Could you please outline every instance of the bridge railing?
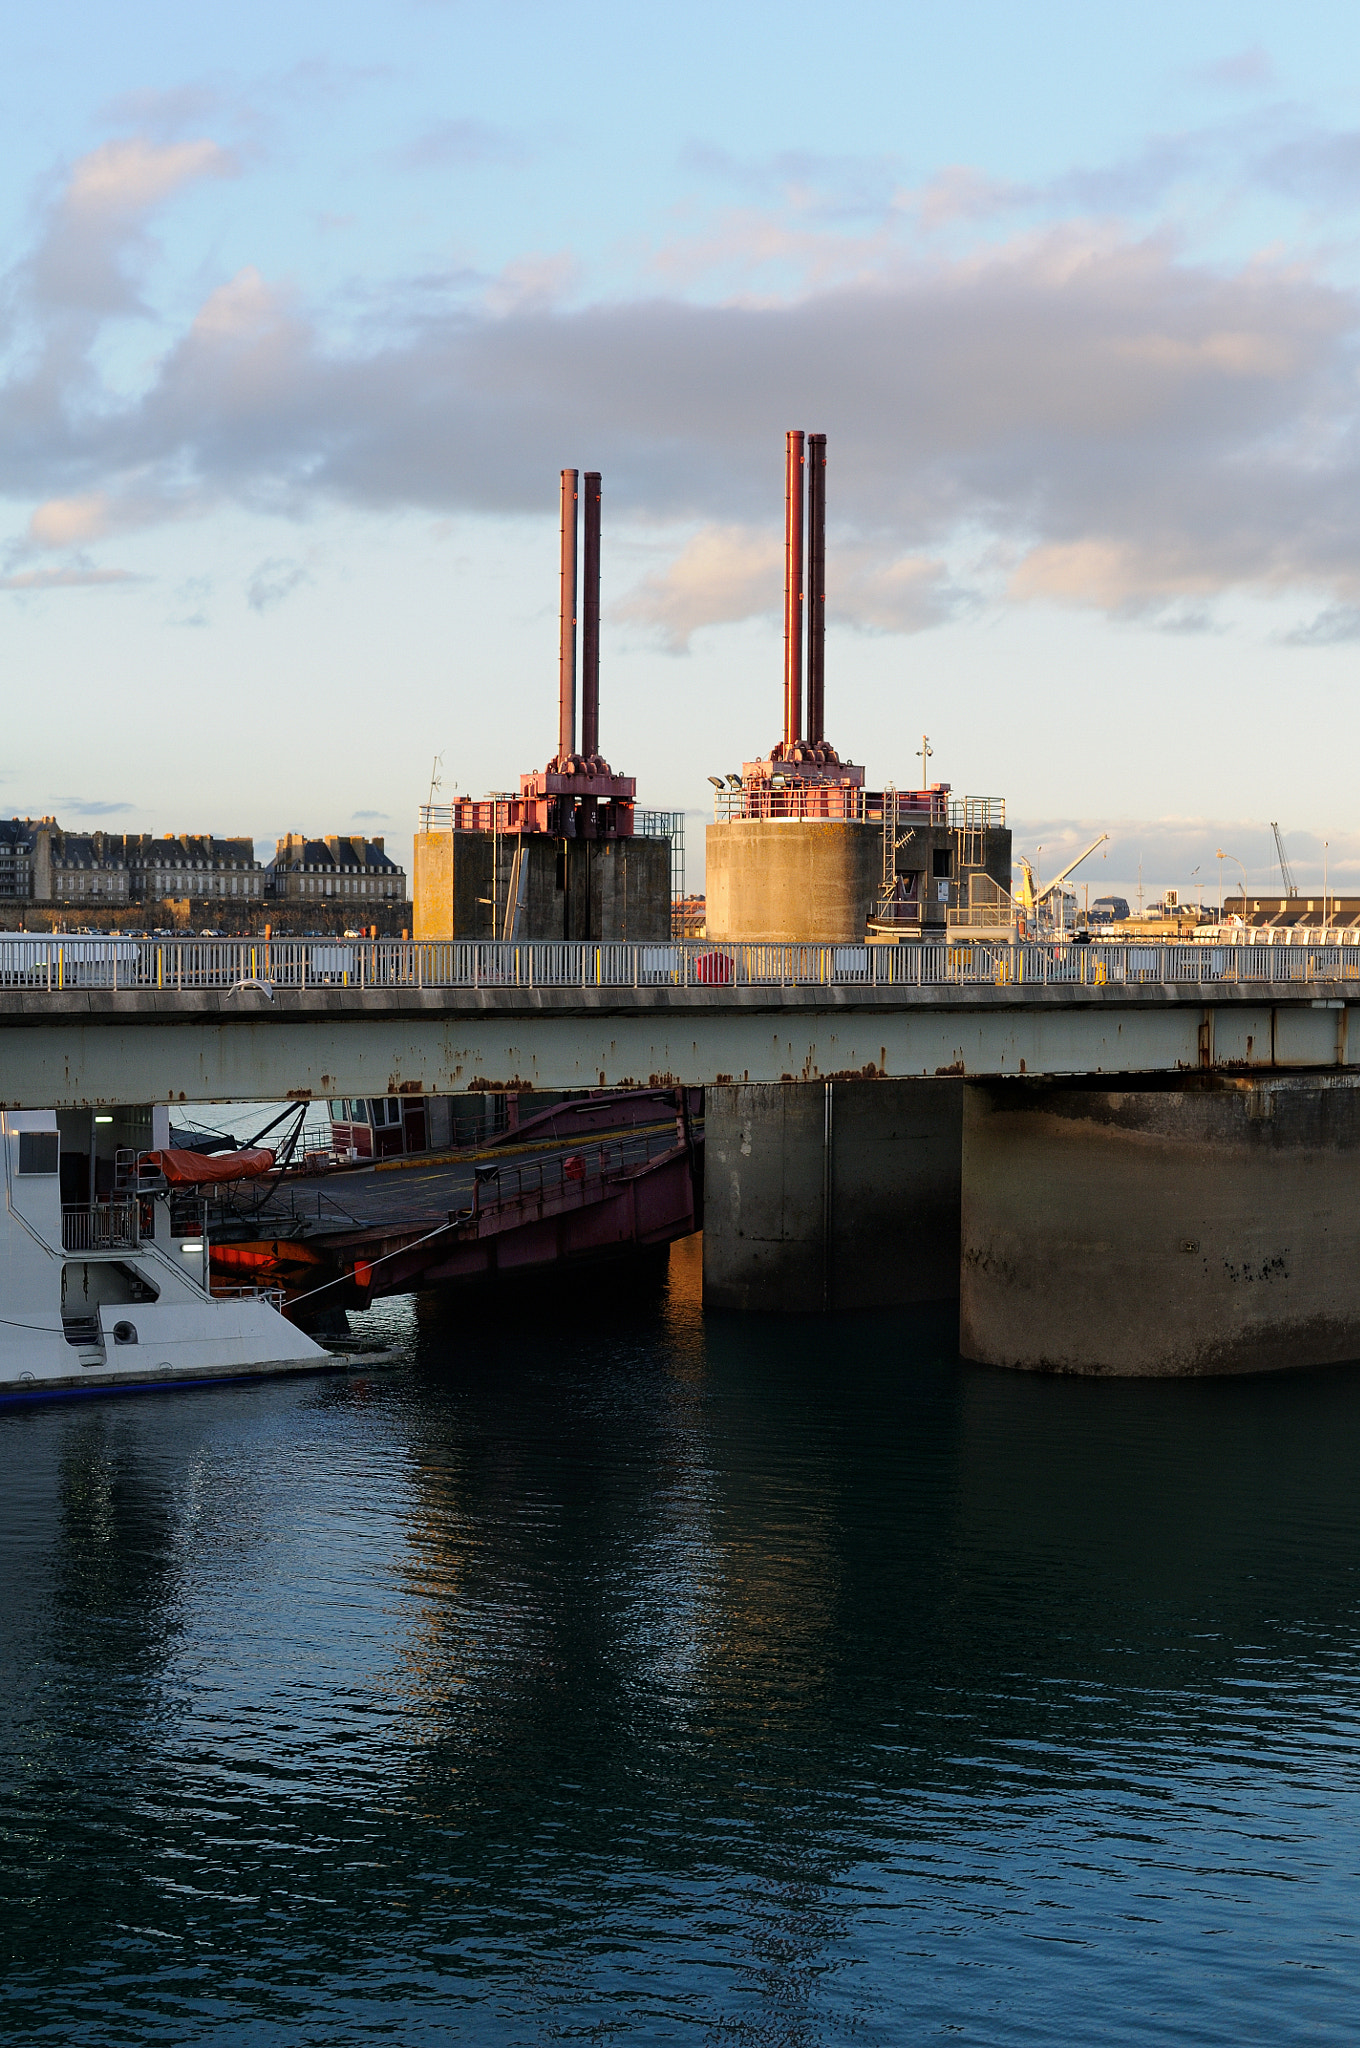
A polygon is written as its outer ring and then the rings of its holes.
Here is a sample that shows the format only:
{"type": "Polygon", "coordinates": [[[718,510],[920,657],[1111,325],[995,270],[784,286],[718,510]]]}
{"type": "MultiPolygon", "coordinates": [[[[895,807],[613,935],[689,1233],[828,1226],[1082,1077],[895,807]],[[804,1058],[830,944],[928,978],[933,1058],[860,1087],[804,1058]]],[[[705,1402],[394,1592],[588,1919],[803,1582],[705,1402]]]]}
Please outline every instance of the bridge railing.
{"type": "Polygon", "coordinates": [[[1099,986],[1146,983],[1174,984],[1360,982],[1360,932],[1336,942],[1278,946],[1209,942],[1011,943],[976,940],[831,945],[695,941],[647,944],[632,943],[261,939],[143,939],[0,934],[0,986],[55,992],[85,988],[138,991],[221,990],[568,988],[688,989],[733,986],[933,987],[954,985],[1099,986]]]}

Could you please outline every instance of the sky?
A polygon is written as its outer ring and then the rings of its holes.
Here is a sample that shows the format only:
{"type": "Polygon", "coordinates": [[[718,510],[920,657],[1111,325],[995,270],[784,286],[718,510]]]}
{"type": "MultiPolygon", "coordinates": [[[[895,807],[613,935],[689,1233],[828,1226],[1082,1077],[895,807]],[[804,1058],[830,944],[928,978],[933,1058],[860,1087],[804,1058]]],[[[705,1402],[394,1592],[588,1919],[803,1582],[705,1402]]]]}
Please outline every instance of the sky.
{"type": "Polygon", "coordinates": [[[828,434],[827,736],[878,785],[915,786],[925,734],[932,778],[1006,801],[1017,844],[1048,876],[1100,830],[1111,836],[1076,878],[1102,892],[1279,888],[1269,821],[1279,820],[1299,883],[1360,891],[1355,681],[1360,652],[1360,71],[1351,12],[1330,4],[923,4],[553,5],[526,0],[104,6],[57,0],[10,23],[0,98],[0,659],[5,707],[0,809],[117,831],[380,833],[403,860],[438,758],[442,796],[510,787],[555,750],[558,470],[603,473],[602,749],[647,806],[689,812],[690,881],[700,887],[709,777],[766,751],[780,731],[783,437],[790,426],[828,434]]]}

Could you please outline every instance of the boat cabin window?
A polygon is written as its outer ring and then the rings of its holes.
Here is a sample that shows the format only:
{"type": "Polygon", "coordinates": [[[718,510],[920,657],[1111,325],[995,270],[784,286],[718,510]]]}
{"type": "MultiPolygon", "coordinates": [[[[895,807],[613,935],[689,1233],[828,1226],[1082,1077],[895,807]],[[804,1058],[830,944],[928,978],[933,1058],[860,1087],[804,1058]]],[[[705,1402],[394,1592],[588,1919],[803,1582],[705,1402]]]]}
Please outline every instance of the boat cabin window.
{"type": "Polygon", "coordinates": [[[354,1123],[361,1123],[365,1124],[369,1121],[366,1102],[362,1100],[350,1100],[349,1105],[349,1120],[354,1123]]]}
{"type": "Polygon", "coordinates": [[[19,1174],[46,1175],[57,1175],[59,1171],[59,1132],[19,1132],[19,1151],[18,1170],[19,1174]]]}
{"type": "Polygon", "coordinates": [[[374,1125],[378,1127],[385,1125],[399,1125],[401,1121],[401,1104],[398,1098],[379,1098],[372,1101],[372,1120],[374,1125]]]}

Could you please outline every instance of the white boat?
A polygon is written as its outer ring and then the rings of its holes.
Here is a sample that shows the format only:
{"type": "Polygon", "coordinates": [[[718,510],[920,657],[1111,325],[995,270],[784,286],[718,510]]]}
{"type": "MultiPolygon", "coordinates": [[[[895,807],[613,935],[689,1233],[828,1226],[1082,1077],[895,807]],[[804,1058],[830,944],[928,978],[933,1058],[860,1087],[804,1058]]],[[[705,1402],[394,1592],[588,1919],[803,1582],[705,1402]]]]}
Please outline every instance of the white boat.
{"type": "Polygon", "coordinates": [[[315,1370],[339,1362],[285,1318],[269,1295],[247,1290],[226,1299],[208,1291],[208,1248],[198,1194],[187,1197],[138,1165],[145,1152],[169,1145],[169,1111],[159,1107],[103,1111],[0,1111],[5,1201],[0,1220],[0,1399],[315,1370]]]}

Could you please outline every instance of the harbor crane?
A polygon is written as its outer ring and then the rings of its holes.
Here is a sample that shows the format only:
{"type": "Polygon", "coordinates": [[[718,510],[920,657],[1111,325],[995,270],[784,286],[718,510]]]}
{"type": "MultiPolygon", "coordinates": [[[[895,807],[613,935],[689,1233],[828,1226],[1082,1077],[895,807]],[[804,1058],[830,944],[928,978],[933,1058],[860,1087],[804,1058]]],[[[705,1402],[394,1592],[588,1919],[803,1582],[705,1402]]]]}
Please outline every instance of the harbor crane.
{"type": "Polygon", "coordinates": [[[1298,892],[1287,858],[1278,822],[1272,821],[1271,828],[1274,835],[1282,877],[1288,898],[1297,898],[1298,892]]]}
{"type": "Polygon", "coordinates": [[[1102,833],[1052,879],[1040,886],[1030,864],[1024,855],[1018,856],[1021,875],[1015,898],[1020,909],[1027,916],[1036,915],[1040,907],[1070,874],[1092,853],[1109,838],[1109,833],[1102,833]]]}

